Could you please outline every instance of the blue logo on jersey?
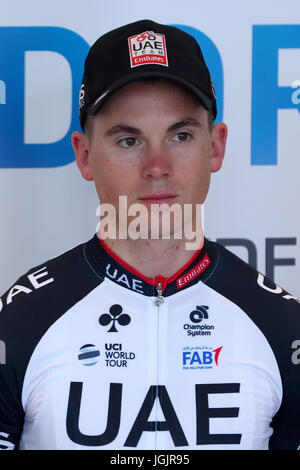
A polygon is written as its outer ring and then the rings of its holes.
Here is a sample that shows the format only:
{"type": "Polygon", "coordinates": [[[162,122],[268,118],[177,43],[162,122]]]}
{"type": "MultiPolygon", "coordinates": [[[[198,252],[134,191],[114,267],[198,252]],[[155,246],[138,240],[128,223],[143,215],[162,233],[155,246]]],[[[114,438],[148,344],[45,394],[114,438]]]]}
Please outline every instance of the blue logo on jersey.
{"type": "Polygon", "coordinates": [[[182,355],[182,361],[183,369],[211,369],[214,365],[219,366],[219,356],[223,346],[215,349],[211,347],[204,346],[200,347],[199,346],[195,347],[190,347],[188,346],[183,349],[182,355]]]}
{"type": "Polygon", "coordinates": [[[80,348],[80,352],[78,356],[79,361],[84,365],[86,366],[90,366],[95,365],[98,361],[98,359],[97,359],[100,355],[100,351],[92,344],[85,344],[80,348]]]}

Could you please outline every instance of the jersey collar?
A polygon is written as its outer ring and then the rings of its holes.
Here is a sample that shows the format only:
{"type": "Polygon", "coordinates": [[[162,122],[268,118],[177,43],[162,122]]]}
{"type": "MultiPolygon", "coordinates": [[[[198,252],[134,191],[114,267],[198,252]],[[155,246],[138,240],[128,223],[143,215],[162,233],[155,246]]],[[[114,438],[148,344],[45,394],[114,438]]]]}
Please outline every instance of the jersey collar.
{"type": "Polygon", "coordinates": [[[127,263],[111,250],[106,243],[95,234],[93,238],[86,243],[85,250],[86,256],[89,263],[98,275],[103,278],[107,278],[123,287],[148,296],[156,296],[158,283],[161,283],[163,297],[166,297],[189,287],[208,277],[212,271],[216,261],[216,250],[213,243],[204,237],[204,242],[202,248],[197,251],[186,264],[173,275],[171,277],[157,276],[153,278],[145,276],[127,263]]]}

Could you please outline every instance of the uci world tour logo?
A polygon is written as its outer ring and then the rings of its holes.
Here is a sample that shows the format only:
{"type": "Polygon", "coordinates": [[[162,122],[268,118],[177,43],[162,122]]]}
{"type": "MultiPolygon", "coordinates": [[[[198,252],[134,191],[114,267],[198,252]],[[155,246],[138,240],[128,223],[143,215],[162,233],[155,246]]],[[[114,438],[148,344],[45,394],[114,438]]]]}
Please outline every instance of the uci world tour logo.
{"type": "Polygon", "coordinates": [[[93,344],[85,344],[80,348],[78,356],[78,359],[81,363],[82,364],[86,366],[92,366],[96,364],[97,364],[98,360],[99,360],[100,352],[98,348],[93,344]]]}
{"type": "Polygon", "coordinates": [[[100,355],[100,348],[92,344],[86,344],[81,347],[77,356],[80,363],[85,366],[93,366],[99,363],[107,367],[127,367],[131,361],[135,359],[135,353],[131,351],[123,351],[123,347],[121,343],[105,343],[105,351],[101,353],[101,358],[100,355]]]}
{"type": "Polygon", "coordinates": [[[99,321],[100,325],[105,326],[110,325],[108,324],[112,323],[111,328],[107,331],[110,332],[118,332],[115,325],[117,323],[122,326],[126,326],[130,323],[131,319],[131,318],[127,313],[123,313],[122,314],[123,310],[122,306],[118,304],[115,304],[110,307],[109,312],[110,313],[106,313],[102,314],[99,318],[99,321]]]}

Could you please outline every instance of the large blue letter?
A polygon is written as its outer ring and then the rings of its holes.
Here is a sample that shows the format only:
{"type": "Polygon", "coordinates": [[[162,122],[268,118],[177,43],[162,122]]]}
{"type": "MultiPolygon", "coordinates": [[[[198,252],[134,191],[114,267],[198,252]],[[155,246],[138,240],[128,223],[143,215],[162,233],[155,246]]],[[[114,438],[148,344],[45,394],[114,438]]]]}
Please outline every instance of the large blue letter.
{"type": "MultiPolygon", "coordinates": [[[[253,28],[253,44],[252,97],[252,116],[251,161],[252,165],[277,165],[277,110],[282,109],[295,108],[296,104],[293,103],[292,96],[294,90],[290,87],[278,87],[278,53],[279,49],[290,48],[300,48],[300,25],[255,25],[253,28]]],[[[299,113],[300,111],[300,106],[297,106],[299,113]]]]}
{"type": "MultiPolygon", "coordinates": [[[[74,160],[73,152],[70,142],[70,133],[79,126],[78,111],[78,94],[83,71],[83,63],[89,48],[88,43],[77,34],[67,29],[56,27],[0,27],[0,81],[6,85],[2,89],[0,108],[0,167],[12,168],[31,167],[52,167],[66,164],[74,160]],[[53,51],[63,55],[69,63],[72,73],[72,117],[69,131],[60,141],[48,144],[24,144],[24,57],[26,51],[53,51]]],[[[57,113],[60,112],[59,103],[57,103],[57,113]]]]}

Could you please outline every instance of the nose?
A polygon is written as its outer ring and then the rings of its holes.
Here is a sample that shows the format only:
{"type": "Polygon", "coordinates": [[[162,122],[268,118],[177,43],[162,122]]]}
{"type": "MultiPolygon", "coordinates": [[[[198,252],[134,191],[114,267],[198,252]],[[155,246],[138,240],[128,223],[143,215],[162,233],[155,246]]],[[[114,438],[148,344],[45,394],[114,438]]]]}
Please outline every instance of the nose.
{"type": "Polygon", "coordinates": [[[172,172],[172,159],[169,151],[163,144],[158,146],[149,146],[145,152],[143,157],[142,174],[144,178],[160,178],[170,176],[172,172]]]}

